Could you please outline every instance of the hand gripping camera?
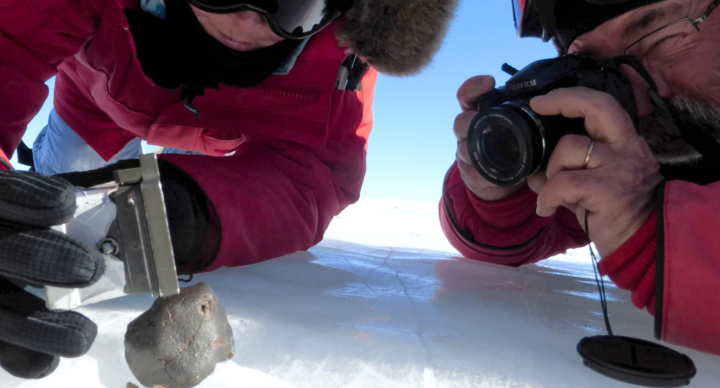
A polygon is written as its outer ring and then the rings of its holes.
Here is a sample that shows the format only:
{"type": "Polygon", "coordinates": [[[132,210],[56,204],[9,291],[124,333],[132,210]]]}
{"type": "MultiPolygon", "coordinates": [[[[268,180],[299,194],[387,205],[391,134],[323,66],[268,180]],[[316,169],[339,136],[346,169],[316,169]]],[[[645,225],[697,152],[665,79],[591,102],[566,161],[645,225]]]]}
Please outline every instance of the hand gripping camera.
{"type": "Polygon", "coordinates": [[[553,89],[582,86],[608,93],[615,98],[629,114],[636,126],[638,121],[637,108],[632,88],[629,82],[619,71],[620,63],[614,60],[598,60],[589,55],[567,55],[562,57],[538,61],[518,71],[506,65],[502,68],[512,75],[505,85],[482,96],[477,104],[479,112],[471,123],[467,139],[468,150],[474,166],[481,175],[491,183],[502,186],[511,186],[522,182],[525,178],[546,167],[551,154],[561,137],[568,134],[586,135],[583,119],[570,119],[560,116],[541,116],[530,109],[529,100],[533,97],[546,94],[553,89]]]}

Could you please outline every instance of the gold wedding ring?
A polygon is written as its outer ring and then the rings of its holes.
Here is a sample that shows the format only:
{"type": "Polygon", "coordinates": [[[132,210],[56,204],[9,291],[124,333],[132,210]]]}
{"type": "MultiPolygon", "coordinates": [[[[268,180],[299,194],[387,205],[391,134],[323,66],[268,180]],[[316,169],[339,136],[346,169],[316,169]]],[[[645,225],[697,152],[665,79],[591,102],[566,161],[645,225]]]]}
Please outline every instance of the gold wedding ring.
{"type": "Polygon", "coordinates": [[[591,140],[591,142],[587,151],[584,163],[583,169],[586,169],[588,166],[594,147],[594,141],[591,140]]]}

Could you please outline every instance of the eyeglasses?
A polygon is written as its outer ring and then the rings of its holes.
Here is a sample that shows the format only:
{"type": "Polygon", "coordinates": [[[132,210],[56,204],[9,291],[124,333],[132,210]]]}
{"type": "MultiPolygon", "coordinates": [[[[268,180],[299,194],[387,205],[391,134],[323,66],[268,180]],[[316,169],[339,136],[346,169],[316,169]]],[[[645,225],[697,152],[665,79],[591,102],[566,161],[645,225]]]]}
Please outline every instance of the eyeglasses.
{"type": "Polygon", "coordinates": [[[682,38],[700,30],[699,25],[707,19],[710,15],[720,4],[720,0],[715,0],[702,15],[696,18],[684,17],[669,23],[650,32],[643,36],[627,47],[625,51],[626,56],[632,56],[642,60],[645,56],[643,63],[649,72],[673,65],[682,59],[682,49],[678,44],[682,38]],[[648,42],[647,38],[652,37],[650,36],[659,38],[645,51],[640,50],[640,43],[644,41],[648,42]],[[653,58],[646,58],[651,52],[656,53],[662,53],[653,58]],[[669,49],[665,50],[658,50],[661,46],[669,49]],[[662,30],[665,34],[662,38],[660,33],[662,30]],[[674,48],[670,45],[677,44],[674,48]]]}

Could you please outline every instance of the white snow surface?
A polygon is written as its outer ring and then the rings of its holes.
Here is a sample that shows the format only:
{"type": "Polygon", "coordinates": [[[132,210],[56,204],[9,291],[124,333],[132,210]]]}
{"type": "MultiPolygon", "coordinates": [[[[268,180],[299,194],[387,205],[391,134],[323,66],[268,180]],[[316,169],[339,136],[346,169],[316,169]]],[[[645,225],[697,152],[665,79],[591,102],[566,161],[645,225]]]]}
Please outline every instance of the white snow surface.
{"type": "MultiPolygon", "coordinates": [[[[537,264],[514,269],[462,259],[446,241],[437,222],[437,204],[364,199],[336,218],[321,244],[309,250],[251,266],[227,268],[196,276],[194,282],[210,283],[227,310],[236,341],[235,358],[220,365],[199,387],[276,387],[417,388],[549,387],[630,387],[599,375],[583,365],[575,346],[582,337],[605,333],[589,255],[582,249],[537,264]]],[[[151,306],[153,299],[148,296],[130,296],[85,307],[79,310],[96,322],[100,333],[86,357],[62,360],[54,374],[38,382],[16,379],[0,369],[0,387],[124,388],[129,381],[139,385],[124,360],[123,338],[128,323],[151,306]]],[[[629,293],[609,285],[607,291],[611,322],[617,334],[653,340],[653,317],[631,305],[629,293]]],[[[681,347],[670,346],[692,357],[699,372],[690,387],[716,387],[720,377],[720,358],[681,347]]]]}

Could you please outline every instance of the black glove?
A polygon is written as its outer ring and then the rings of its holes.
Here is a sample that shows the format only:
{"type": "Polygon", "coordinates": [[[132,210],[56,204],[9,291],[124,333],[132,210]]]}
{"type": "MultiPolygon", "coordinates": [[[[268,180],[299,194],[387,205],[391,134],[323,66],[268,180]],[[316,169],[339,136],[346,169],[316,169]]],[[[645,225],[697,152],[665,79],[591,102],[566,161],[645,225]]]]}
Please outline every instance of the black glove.
{"type": "Polygon", "coordinates": [[[12,375],[23,378],[42,378],[54,371],[59,362],[59,357],[77,357],[86,353],[94,341],[97,330],[95,324],[81,314],[73,312],[49,312],[43,300],[23,290],[26,285],[41,287],[48,285],[59,287],[80,288],[94,284],[102,275],[105,268],[104,259],[98,250],[54,230],[49,230],[50,226],[63,224],[73,217],[76,207],[74,187],[62,179],[30,172],[0,171],[0,366],[12,375]]]}
{"type": "MultiPolygon", "coordinates": [[[[216,257],[219,250],[221,237],[219,220],[212,205],[200,185],[188,174],[177,166],[163,160],[158,160],[160,172],[162,188],[172,243],[178,274],[191,274],[199,272],[208,267],[216,257]]],[[[57,175],[79,187],[91,187],[114,180],[114,171],[140,167],[138,159],[124,160],[109,166],[91,171],[57,175]]]]}

